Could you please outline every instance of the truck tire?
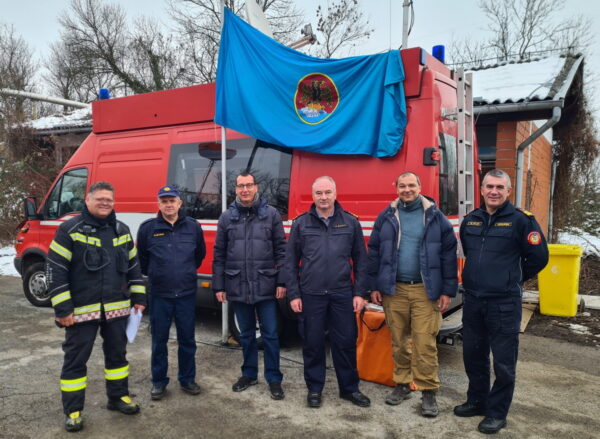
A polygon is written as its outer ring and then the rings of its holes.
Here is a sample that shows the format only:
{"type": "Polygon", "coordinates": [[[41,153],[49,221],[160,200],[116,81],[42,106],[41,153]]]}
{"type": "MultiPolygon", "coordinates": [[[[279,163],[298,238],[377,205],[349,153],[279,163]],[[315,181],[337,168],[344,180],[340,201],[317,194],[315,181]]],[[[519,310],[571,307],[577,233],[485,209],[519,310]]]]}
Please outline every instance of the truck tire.
{"type": "Polygon", "coordinates": [[[26,297],[32,305],[39,307],[50,307],[51,303],[47,289],[45,269],[45,262],[37,261],[27,266],[23,275],[23,289],[26,297]]]}

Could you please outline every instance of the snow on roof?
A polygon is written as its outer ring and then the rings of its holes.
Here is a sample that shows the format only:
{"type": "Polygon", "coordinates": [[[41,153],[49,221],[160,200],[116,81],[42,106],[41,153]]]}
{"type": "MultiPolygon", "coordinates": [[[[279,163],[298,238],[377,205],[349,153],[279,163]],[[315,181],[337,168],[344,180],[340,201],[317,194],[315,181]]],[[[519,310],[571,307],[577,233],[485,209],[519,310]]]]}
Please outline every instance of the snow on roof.
{"type": "Polygon", "coordinates": [[[34,130],[46,130],[58,128],[89,127],[92,127],[92,112],[91,107],[79,109],[66,113],[61,113],[26,122],[24,125],[34,130]]]}
{"type": "Polygon", "coordinates": [[[472,69],[473,77],[473,97],[475,105],[480,105],[542,100],[554,100],[563,97],[573,77],[569,74],[571,69],[579,66],[579,62],[573,63],[574,58],[555,55],[546,58],[523,62],[510,62],[499,65],[489,66],[478,69],[472,69]]]}

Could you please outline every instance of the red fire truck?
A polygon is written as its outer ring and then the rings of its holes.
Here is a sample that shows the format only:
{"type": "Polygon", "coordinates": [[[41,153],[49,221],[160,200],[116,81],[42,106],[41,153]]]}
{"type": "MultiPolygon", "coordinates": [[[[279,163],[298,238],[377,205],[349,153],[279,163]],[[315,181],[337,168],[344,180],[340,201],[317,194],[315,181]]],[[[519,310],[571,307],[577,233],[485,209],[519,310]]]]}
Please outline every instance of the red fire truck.
{"type": "MultiPolygon", "coordinates": [[[[221,212],[221,129],[213,123],[215,95],[215,84],[195,86],[94,102],[92,107],[93,131],[81,145],[61,171],[50,190],[38,206],[32,197],[25,200],[26,220],[17,236],[15,266],[22,276],[25,295],[35,306],[49,306],[44,270],[48,248],[59,225],[82,209],[87,188],[95,181],[106,180],[114,185],[117,217],[130,226],[134,237],[140,224],[157,213],[156,189],[166,184],[178,185],[188,213],[199,221],[205,233],[208,254],[198,273],[199,287],[198,301],[200,306],[218,307],[211,290],[212,250],[218,218],[221,212]]],[[[476,206],[477,176],[474,171],[477,160],[473,139],[472,99],[468,75],[452,70],[420,48],[401,50],[406,79],[404,83],[408,121],[403,145],[399,153],[390,158],[375,158],[364,156],[315,154],[268,144],[233,131],[227,130],[226,157],[227,196],[230,202],[234,197],[234,178],[239,172],[250,170],[256,175],[261,194],[282,213],[287,233],[294,217],[307,210],[312,202],[311,185],[316,177],[329,174],[337,182],[338,199],[345,208],[359,216],[366,238],[370,235],[377,214],[396,196],[394,182],[402,171],[413,171],[421,177],[423,193],[436,199],[438,205],[456,227],[462,215],[476,206]]]]}

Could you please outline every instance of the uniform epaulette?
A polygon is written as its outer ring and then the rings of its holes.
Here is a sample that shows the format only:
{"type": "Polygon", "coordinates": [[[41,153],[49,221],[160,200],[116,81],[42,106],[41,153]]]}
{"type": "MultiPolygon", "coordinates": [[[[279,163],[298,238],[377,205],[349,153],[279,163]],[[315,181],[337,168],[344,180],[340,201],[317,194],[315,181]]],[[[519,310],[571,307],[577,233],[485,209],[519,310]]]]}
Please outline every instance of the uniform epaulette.
{"type": "Polygon", "coordinates": [[[526,215],[529,217],[533,217],[534,215],[533,213],[528,211],[521,208],[517,208],[517,210],[526,215]]]}
{"type": "Polygon", "coordinates": [[[155,217],[151,217],[153,218],[150,218],[142,222],[139,227],[140,228],[145,224],[154,220],[155,219],[157,218],[155,217]]]}
{"type": "Polygon", "coordinates": [[[295,221],[296,220],[302,216],[307,214],[309,212],[304,212],[300,214],[293,218],[292,221],[295,221]]]}
{"type": "Polygon", "coordinates": [[[347,213],[351,215],[357,219],[358,220],[359,220],[359,216],[355,214],[352,212],[345,210],[343,210],[347,213]]]}

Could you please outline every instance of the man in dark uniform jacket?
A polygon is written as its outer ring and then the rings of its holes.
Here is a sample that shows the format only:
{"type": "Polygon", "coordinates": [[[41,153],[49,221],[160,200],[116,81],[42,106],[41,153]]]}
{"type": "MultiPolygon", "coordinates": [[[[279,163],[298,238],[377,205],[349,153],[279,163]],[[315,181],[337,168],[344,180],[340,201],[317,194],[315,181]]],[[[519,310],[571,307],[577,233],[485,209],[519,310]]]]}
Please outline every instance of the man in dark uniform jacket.
{"type": "Polygon", "coordinates": [[[481,192],[486,206],[475,210],[465,216],[460,226],[460,237],[466,261],[462,276],[465,291],[463,314],[463,358],[469,382],[466,402],[454,408],[454,413],[460,417],[485,416],[478,426],[480,432],[493,435],[506,426],[506,419],[514,392],[519,332],[522,308],[522,288],[523,282],[534,277],[548,263],[548,251],[546,241],[537,222],[531,213],[515,208],[508,200],[511,190],[510,176],[500,170],[494,170],[487,173],[482,182],[481,192]],[[495,380],[490,391],[490,349],[493,354],[495,380]]]}
{"type": "Polygon", "coordinates": [[[329,329],[332,357],[338,381],[340,397],[362,407],[370,406],[370,400],[358,390],[359,379],[356,363],[356,343],[357,331],[354,312],[360,312],[364,304],[363,296],[366,292],[363,285],[366,281],[366,248],[360,224],[353,215],[345,211],[336,200],[336,187],[332,177],[319,177],[312,185],[313,204],[308,212],[296,218],[292,226],[286,254],[286,284],[293,312],[301,313],[301,333],[303,340],[304,376],[308,389],[307,402],[309,407],[318,408],[321,404],[321,394],[325,381],[325,330],[329,329]]]}
{"type": "Polygon", "coordinates": [[[67,328],[63,345],[64,361],[60,379],[64,413],[67,417],[65,425],[66,431],[77,431],[83,428],[81,413],[84,407],[85,391],[87,385],[86,364],[91,354],[98,328],[103,339],[106,387],[109,410],[117,410],[125,414],[139,413],[139,406],[131,400],[128,390],[129,365],[126,359],[126,325],[132,303],[137,312],[143,312],[146,302],[146,291],[140,271],[136,250],[128,226],[117,220],[114,210],[114,190],[111,184],[106,182],[98,182],[91,185],[86,200],[86,206],[81,214],[61,224],[49,249],[47,265],[48,286],[58,325],[67,328]]]}
{"type": "Polygon", "coordinates": [[[165,394],[169,379],[167,375],[168,367],[168,353],[167,344],[171,325],[174,319],[177,331],[178,351],[178,379],[182,390],[189,394],[195,395],[200,393],[200,388],[195,381],[196,372],[195,357],[196,350],[195,331],[195,319],[197,280],[197,270],[205,257],[206,251],[202,228],[195,219],[185,215],[179,192],[175,187],[168,185],[158,189],[158,212],[157,216],[142,223],[137,236],[137,243],[142,273],[148,276],[150,287],[150,315],[152,338],[152,351],[151,360],[152,380],[151,399],[160,400],[165,394]]]}

